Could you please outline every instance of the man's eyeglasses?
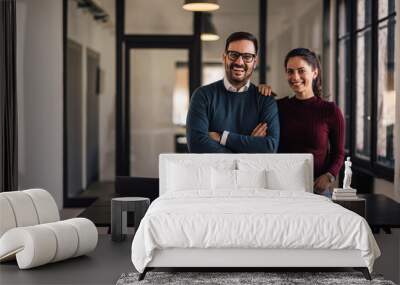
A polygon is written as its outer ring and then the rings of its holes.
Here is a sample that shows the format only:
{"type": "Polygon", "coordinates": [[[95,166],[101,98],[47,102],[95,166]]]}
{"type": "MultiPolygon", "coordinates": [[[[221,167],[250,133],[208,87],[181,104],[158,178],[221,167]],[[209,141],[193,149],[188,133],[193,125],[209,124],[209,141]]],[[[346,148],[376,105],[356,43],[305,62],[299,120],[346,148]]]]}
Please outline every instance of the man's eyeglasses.
{"type": "Polygon", "coordinates": [[[242,58],[245,63],[250,63],[254,60],[256,55],[255,54],[247,53],[241,53],[234,51],[227,51],[226,53],[228,57],[231,61],[236,61],[239,57],[243,57],[242,58]]]}

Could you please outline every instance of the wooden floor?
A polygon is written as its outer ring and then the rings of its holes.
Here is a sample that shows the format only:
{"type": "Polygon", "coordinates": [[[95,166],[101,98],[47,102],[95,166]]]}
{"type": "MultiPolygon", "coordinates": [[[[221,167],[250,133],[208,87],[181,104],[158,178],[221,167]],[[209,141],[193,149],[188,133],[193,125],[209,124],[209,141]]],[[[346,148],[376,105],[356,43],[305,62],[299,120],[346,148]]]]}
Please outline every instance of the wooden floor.
{"type": "Polygon", "coordinates": [[[88,284],[115,284],[122,273],[135,271],[130,258],[131,248],[132,236],[123,242],[112,242],[109,235],[99,235],[99,241],[95,251],[87,255],[59,262],[46,265],[32,269],[26,270],[19,270],[16,262],[9,262],[0,264],[0,285],[31,284],[88,284]]]}

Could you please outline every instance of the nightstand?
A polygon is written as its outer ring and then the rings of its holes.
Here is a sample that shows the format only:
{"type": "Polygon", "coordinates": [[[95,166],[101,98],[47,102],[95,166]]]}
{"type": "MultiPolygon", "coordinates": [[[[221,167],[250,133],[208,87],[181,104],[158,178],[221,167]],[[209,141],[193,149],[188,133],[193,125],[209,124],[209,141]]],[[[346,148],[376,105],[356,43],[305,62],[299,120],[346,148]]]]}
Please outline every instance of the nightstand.
{"type": "Polygon", "coordinates": [[[366,199],[357,197],[351,200],[336,200],[332,199],[333,202],[338,204],[345,208],[350,210],[356,213],[364,218],[366,218],[366,199]]]}

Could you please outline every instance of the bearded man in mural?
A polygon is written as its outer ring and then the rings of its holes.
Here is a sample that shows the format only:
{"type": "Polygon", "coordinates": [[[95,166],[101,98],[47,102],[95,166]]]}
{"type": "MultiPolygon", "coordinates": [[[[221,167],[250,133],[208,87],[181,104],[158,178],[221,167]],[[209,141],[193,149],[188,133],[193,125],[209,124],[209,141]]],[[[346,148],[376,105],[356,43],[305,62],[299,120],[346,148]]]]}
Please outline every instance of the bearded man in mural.
{"type": "Polygon", "coordinates": [[[255,85],[249,81],[256,67],[258,59],[258,44],[255,36],[246,32],[236,32],[227,37],[223,59],[225,70],[225,75],[223,79],[205,86],[199,87],[192,95],[187,118],[187,135],[189,151],[193,153],[273,153],[277,151],[279,140],[279,122],[277,104],[272,96],[262,96],[255,85]]]}

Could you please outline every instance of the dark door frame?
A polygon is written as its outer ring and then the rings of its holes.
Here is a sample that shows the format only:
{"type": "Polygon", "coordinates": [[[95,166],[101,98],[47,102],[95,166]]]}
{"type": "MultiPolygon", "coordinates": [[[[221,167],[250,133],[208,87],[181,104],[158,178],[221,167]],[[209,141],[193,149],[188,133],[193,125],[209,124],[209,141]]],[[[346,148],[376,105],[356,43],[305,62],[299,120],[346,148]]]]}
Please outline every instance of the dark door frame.
{"type": "MultiPolygon", "coordinates": [[[[130,97],[131,83],[129,79],[131,70],[131,60],[130,51],[134,49],[181,49],[188,50],[189,54],[189,60],[188,64],[189,68],[189,94],[192,94],[196,88],[201,85],[196,80],[201,80],[200,76],[196,75],[198,66],[197,66],[193,59],[195,58],[197,54],[196,45],[193,36],[173,35],[154,35],[150,36],[140,35],[126,35],[125,38],[124,60],[125,58],[124,67],[124,78],[126,78],[124,85],[124,98],[123,102],[127,105],[125,107],[126,113],[125,130],[126,134],[125,143],[129,143],[123,147],[127,152],[123,156],[125,166],[123,175],[116,175],[119,176],[130,176],[130,119],[130,97]]],[[[117,153],[119,148],[117,146],[117,153]]],[[[199,63],[201,63],[201,58],[199,63]]]]}

